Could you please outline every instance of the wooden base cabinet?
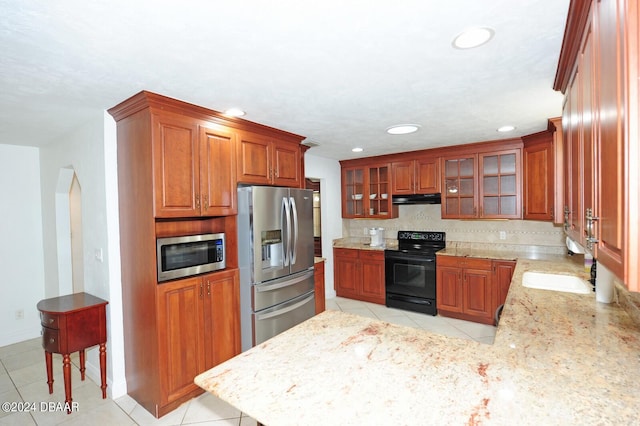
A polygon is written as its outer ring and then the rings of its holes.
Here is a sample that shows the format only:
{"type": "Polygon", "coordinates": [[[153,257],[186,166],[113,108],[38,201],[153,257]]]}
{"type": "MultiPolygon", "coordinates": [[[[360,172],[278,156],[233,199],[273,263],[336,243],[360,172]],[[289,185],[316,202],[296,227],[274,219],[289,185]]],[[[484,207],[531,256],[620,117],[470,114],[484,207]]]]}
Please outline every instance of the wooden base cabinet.
{"type": "Polygon", "coordinates": [[[174,281],[158,285],[157,295],[158,339],[159,366],[162,374],[158,373],[160,385],[158,411],[162,414],[163,408],[194,394],[202,393],[202,389],[195,385],[193,381],[195,376],[240,353],[239,280],[238,270],[226,270],[221,272],[174,281]]]}
{"type": "Polygon", "coordinates": [[[380,250],[365,250],[338,248],[334,248],[334,281],[337,296],[343,297],[381,304],[385,304],[385,275],[384,252],[380,250]]]}
{"type": "Polygon", "coordinates": [[[315,286],[314,284],[315,298],[315,313],[318,314],[324,311],[326,307],[325,300],[325,266],[324,260],[315,262],[314,269],[314,278],[315,286]]]}

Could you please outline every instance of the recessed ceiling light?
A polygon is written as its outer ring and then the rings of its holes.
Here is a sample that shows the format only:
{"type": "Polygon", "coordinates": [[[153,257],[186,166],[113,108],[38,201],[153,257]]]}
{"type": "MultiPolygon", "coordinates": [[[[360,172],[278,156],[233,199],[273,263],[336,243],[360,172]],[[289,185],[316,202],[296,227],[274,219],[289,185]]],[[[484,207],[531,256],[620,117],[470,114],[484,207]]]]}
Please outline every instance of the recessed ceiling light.
{"type": "Polygon", "coordinates": [[[360,147],[356,147],[352,149],[352,152],[357,153],[364,151],[362,150],[364,149],[360,147]]]}
{"type": "Polygon", "coordinates": [[[486,43],[493,38],[495,33],[493,29],[486,27],[474,27],[464,31],[455,37],[452,43],[453,47],[459,49],[468,49],[478,47],[486,43]]]}
{"type": "Polygon", "coordinates": [[[511,125],[506,125],[497,129],[498,132],[510,132],[514,130],[515,130],[515,126],[511,125]]]}
{"type": "Polygon", "coordinates": [[[406,134],[412,133],[417,131],[420,127],[419,125],[415,124],[402,124],[398,125],[395,125],[387,128],[386,131],[387,133],[395,135],[406,134]]]}
{"type": "Polygon", "coordinates": [[[224,114],[228,116],[235,117],[240,117],[245,115],[247,113],[246,112],[238,108],[230,108],[226,110],[225,110],[224,114]]]}

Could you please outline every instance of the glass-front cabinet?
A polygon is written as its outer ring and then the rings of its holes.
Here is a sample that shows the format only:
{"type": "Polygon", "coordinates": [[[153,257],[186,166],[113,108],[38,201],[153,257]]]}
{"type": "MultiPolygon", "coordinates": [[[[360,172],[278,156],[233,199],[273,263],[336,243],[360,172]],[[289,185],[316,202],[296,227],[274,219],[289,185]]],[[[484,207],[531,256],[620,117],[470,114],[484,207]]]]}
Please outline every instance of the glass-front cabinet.
{"type": "Polygon", "coordinates": [[[347,218],[396,218],[398,210],[397,206],[393,206],[390,192],[391,186],[391,166],[388,162],[383,164],[358,167],[342,167],[342,217],[347,218]]]}
{"type": "Polygon", "coordinates": [[[443,157],[443,175],[442,218],[456,219],[473,218],[484,218],[517,219],[522,217],[521,162],[521,149],[509,149],[509,150],[443,157]]]}
{"type": "Polygon", "coordinates": [[[487,218],[521,218],[520,178],[520,157],[515,150],[479,155],[479,161],[481,173],[481,192],[480,196],[481,204],[481,216],[487,218]]]}
{"type": "Polygon", "coordinates": [[[444,186],[443,184],[444,193],[442,199],[442,218],[472,218],[477,217],[476,198],[476,155],[470,155],[465,157],[444,158],[444,186]]]}

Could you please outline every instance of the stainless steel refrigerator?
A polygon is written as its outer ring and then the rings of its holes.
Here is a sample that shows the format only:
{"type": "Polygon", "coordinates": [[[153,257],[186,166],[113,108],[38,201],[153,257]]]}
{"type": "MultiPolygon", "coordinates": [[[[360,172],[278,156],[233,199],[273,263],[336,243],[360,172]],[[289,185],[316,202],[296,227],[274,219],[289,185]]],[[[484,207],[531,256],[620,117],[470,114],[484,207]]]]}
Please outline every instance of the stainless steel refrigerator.
{"type": "Polygon", "coordinates": [[[238,241],[240,278],[242,350],[246,350],[313,316],[315,312],[314,281],[313,192],[305,189],[256,186],[238,187],[238,241]]]}

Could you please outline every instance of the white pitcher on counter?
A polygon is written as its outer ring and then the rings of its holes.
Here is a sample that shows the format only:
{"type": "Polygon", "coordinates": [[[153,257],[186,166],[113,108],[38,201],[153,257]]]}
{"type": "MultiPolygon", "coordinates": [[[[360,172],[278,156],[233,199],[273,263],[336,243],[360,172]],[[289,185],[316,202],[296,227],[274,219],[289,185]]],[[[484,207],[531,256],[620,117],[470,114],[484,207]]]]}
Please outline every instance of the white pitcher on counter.
{"type": "Polygon", "coordinates": [[[380,247],[384,245],[384,234],[385,236],[384,228],[379,227],[377,228],[369,228],[369,234],[371,239],[370,244],[370,246],[375,247],[380,247]]]}

